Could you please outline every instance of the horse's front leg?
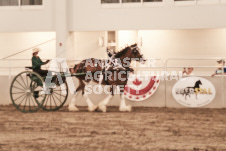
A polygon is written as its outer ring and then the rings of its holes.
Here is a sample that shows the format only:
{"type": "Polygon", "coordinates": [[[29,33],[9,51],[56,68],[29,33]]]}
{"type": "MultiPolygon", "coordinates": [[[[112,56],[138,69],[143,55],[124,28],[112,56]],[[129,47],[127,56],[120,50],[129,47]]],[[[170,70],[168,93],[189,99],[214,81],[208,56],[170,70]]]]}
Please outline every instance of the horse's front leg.
{"type": "Polygon", "coordinates": [[[85,99],[88,106],[88,110],[91,112],[96,110],[97,108],[97,106],[93,104],[91,100],[89,98],[87,94],[86,93],[83,95],[85,99]]]}
{"type": "Polygon", "coordinates": [[[124,92],[124,87],[122,88],[120,88],[120,96],[121,100],[119,108],[119,111],[125,111],[123,112],[128,111],[130,112],[132,109],[133,108],[129,105],[126,105],[125,100],[125,98],[123,94],[124,92]]]}
{"type": "Polygon", "coordinates": [[[110,88],[111,95],[108,96],[102,101],[98,104],[98,109],[103,112],[106,112],[107,111],[107,107],[106,106],[113,97],[114,95],[114,87],[112,84],[110,88]]]}

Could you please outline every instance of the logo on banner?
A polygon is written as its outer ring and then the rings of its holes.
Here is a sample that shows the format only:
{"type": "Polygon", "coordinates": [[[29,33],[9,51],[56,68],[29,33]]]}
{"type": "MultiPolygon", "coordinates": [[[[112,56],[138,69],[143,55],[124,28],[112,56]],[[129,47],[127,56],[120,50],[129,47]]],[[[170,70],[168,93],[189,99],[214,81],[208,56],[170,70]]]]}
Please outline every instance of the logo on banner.
{"type": "Polygon", "coordinates": [[[127,85],[125,87],[124,96],[128,99],[134,101],[142,101],[148,98],[152,95],[154,94],[157,89],[159,85],[160,81],[159,77],[155,76],[151,76],[147,77],[148,76],[143,76],[131,75],[128,80],[127,85]]]}
{"type": "Polygon", "coordinates": [[[206,105],[210,103],[215,97],[216,92],[215,88],[211,82],[206,79],[199,77],[185,77],[187,78],[183,78],[176,82],[177,83],[173,86],[172,93],[176,101],[182,105],[186,106],[187,107],[201,107],[206,105]]]}

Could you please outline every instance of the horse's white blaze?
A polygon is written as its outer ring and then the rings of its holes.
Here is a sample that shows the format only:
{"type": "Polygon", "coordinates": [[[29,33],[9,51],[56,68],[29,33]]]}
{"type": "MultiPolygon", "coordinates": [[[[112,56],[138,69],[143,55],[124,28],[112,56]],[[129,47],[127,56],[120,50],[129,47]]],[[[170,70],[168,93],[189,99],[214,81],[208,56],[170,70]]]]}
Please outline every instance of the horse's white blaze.
{"type": "Polygon", "coordinates": [[[102,71],[99,77],[99,82],[98,89],[101,90],[101,84],[103,80],[103,76],[102,71]]]}
{"type": "Polygon", "coordinates": [[[121,100],[119,110],[122,111],[131,111],[132,107],[130,105],[126,105],[124,95],[121,95],[121,100]]]}
{"type": "Polygon", "coordinates": [[[97,107],[98,106],[94,105],[88,97],[87,94],[82,95],[84,96],[88,106],[88,110],[90,111],[94,111],[97,107]]]}
{"type": "Polygon", "coordinates": [[[103,112],[106,112],[106,106],[113,97],[114,96],[110,95],[108,96],[102,101],[98,104],[98,108],[103,112]]]}

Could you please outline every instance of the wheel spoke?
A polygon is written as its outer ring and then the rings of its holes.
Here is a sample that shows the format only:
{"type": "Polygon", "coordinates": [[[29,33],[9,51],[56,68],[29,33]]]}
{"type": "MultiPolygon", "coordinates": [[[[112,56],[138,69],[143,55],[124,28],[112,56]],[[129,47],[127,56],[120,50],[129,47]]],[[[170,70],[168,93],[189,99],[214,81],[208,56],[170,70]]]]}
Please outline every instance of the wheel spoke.
{"type": "Polygon", "coordinates": [[[30,96],[32,101],[33,105],[36,106],[35,102],[36,102],[32,96],[30,96]]]}
{"type": "Polygon", "coordinates": [[[62,103],[61,100],[54,95],[53,96],[58,100],[59,100],[60,103],[62,103]]]}
{"type": "Polygon", "coordinates": [[[51,94],[49,98],[50,98],[50,109],[52,109],[52,103],[51,94]]]}
{"type": "Polygon", "coordinates": [[[24,104],[23,110],[25,110],[26,105],[27,101],[27,97],[26,96],[25,106],[24,104]]]}
{"type": "Polygon", "coordinates": [[[24,81],[23,77],[20,75],[20,79],[21,78],[23,83],[25,87],[26,89],[27,87],[27,86],[24,81]]]}
{"type": "Polygon", "coordinates": [[[48,94],[45,100],[45,107],[46,107],[48,100],[49,96],[48,94]]]}
{"type": "Polygon", "coordinates": [[[26,89],[21,83],[16,80],[15,80],[19,85],[25,89],[26,89]]]}
{"type": "Polygon", "coordinates": [[[52,94],[51,96],[53,99],[56,106],[57,106],[56,102],[52,94]]]}
{"type": "Polygon", "coordinates": [[[23,91],[25,90],[18,87],[14,86],[13,86],[15,88],[23,91]]]}
{"type": "Polygon", "coordinates": [[[21,104],[24,100],[26,96],[26,94],[18,105],[19,107],[21,104]]]}
{"type": "Polygon", "coordinates": [[[67,97],[56,92],[53,93],[56,94],[60,96],[67,97]]]}
{"type": "Polygon", "coordinates": [[[21,95],[15,99],[14,98],[15,101],[22,97],[22,96],[26,96],[27,95],[23,94],[21,95]]]}
{"type": "Polygon", "coordinates": [[[26,92],[15,92],[11,94],[17,94],[24,93],[26,92]]]}

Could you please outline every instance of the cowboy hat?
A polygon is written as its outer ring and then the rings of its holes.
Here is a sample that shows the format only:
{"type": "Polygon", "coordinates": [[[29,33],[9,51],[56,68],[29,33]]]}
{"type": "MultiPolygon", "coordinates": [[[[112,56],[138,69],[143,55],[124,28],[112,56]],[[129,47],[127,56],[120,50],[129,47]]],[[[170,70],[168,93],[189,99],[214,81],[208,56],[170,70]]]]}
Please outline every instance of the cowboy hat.
{"type": "Polygon", "coordinates": [[[33,48],[32,51],[34,53],[42,51],[39,49],[41,48],[33,48]]]}
{"type": "Polygon", "coordinates": [[[226,62],[222,59],[217,61],[219,63],[224,63],[226,62]]]}

